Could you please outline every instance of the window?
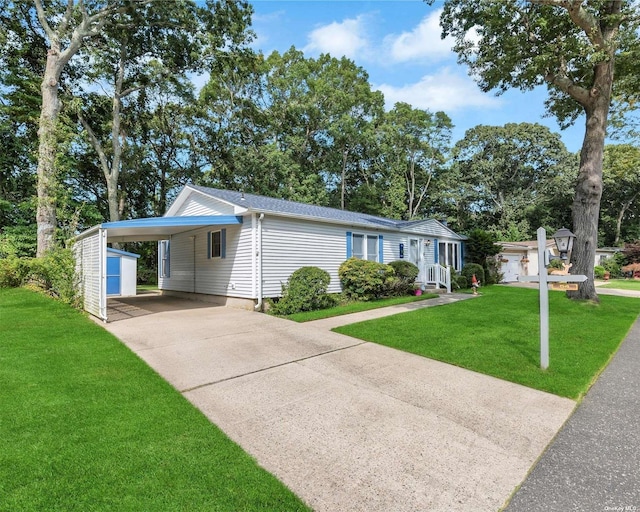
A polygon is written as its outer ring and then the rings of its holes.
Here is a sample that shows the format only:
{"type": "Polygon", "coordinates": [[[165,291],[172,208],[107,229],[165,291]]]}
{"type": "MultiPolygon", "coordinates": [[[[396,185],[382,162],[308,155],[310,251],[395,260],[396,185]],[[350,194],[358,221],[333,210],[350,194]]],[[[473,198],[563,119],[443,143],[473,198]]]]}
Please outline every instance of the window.
{"type": "Polygon", "coordinates": [[[438,247],[438,262],[442,265],[451,267],[458,272],[460,270],[459,243],[443,242],[439,242],[438,247]]]}
{"type": "Polygon", "coordinates": [[[382,235],[369,235],[347,232],[347,258],[352,257],[360,259],[365,259],[371,261],[378,261],[382,262],[382,235]]]}
{"type": "Polygon", "coordinates": [[[165,278],[170,277],[170,240],[161,240],[159,243],[159,276],[165,278]]]}
{"type": "Polygon", "coordinates": [[[211,250],[210,255],[211,258],[221,258],[221,231],[210,232],[211,239],[210,246],[211,250]]]}
{"type": "Polygon", "coordinates": [[[226,258],[226,229],[221,229],[221,230],[209,232],[208,235],[208,252],[207,259],[226,258]]]}

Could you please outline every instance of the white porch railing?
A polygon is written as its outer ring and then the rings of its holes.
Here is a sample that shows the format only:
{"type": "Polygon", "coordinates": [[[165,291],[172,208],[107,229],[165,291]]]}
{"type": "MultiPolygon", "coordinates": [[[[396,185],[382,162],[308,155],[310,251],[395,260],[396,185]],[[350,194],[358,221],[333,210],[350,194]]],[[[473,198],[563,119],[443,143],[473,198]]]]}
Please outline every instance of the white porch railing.
{"type": "Polygon", "coordinates": [[[445,286],[447,293],[451,293],[451,276],[449,267],[444,267],[438,264],[428,264],[424,266],[424,281],[426,285],[435,285],[436,287],[445,286]]]}

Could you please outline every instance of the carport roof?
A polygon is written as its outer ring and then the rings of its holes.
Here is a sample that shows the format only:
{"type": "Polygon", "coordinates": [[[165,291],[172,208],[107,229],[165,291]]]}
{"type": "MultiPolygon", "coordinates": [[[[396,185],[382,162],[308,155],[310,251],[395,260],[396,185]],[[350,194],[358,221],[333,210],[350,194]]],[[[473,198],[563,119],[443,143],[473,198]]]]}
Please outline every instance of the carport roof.
{"type": "Polygon", "coordinates": [[[142,241],[149,241],[166,239],[171,235],[190,230],[209,226],[232,225],[242,224],[242,216],[181,216],[145,218],[103,223],[93,227],[80,234],[76,238],[81,239],[93,233],[99,229],[105,229],[107,233],[107,239],[111,242],[142,241]]]}

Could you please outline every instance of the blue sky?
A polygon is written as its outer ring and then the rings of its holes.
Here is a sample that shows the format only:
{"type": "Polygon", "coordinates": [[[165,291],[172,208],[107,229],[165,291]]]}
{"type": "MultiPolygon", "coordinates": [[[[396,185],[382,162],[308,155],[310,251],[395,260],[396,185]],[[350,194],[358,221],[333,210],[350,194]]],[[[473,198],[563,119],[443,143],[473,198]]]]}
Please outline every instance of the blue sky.
{"type": "Polygon", "coordinates": [[[561,132],[554,118],[544,117],[544,102],[547,91],[543,88],[525,93],[514,90],[498,97],[491,93],[482,93],[469,76],[466,67],[457,64],[455,55],[451,50],[451,41],[441,41],[438,20],[442,2],[435,1],[432,7],[419,0],[251,0],[254,9],[253,28],[257,37],[252,47],[268,54],[275,50],[281,53],[294,46],[310,57],[316,57],[322,53],[328,53],[335,57],[347,56],[368,72],[373,88],[383,91],[388,109],[397,101],[404,101],[418,108],[446,112],[454,123],[453,141],[461,140],[466,130],[479,124],[500,125],[511,122],[539,122],[559,133],[570,152],[579,151],[584,133],[584,119],[578,119],[575,126],[561,132]]]}

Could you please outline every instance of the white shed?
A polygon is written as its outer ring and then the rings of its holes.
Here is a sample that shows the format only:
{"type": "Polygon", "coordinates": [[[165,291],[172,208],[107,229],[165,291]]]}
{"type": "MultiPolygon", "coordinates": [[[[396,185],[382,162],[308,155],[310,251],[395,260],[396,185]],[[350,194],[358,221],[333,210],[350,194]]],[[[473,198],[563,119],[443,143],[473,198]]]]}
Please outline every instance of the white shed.
{"type": "Polygon", "coordinates": [[[121,297],[136,296],[137,274],[137,260],[140,255],[112,248],[106,248],[107,257],[106,266],[106,294],[109,298],[117,296],[121,297]]]}

